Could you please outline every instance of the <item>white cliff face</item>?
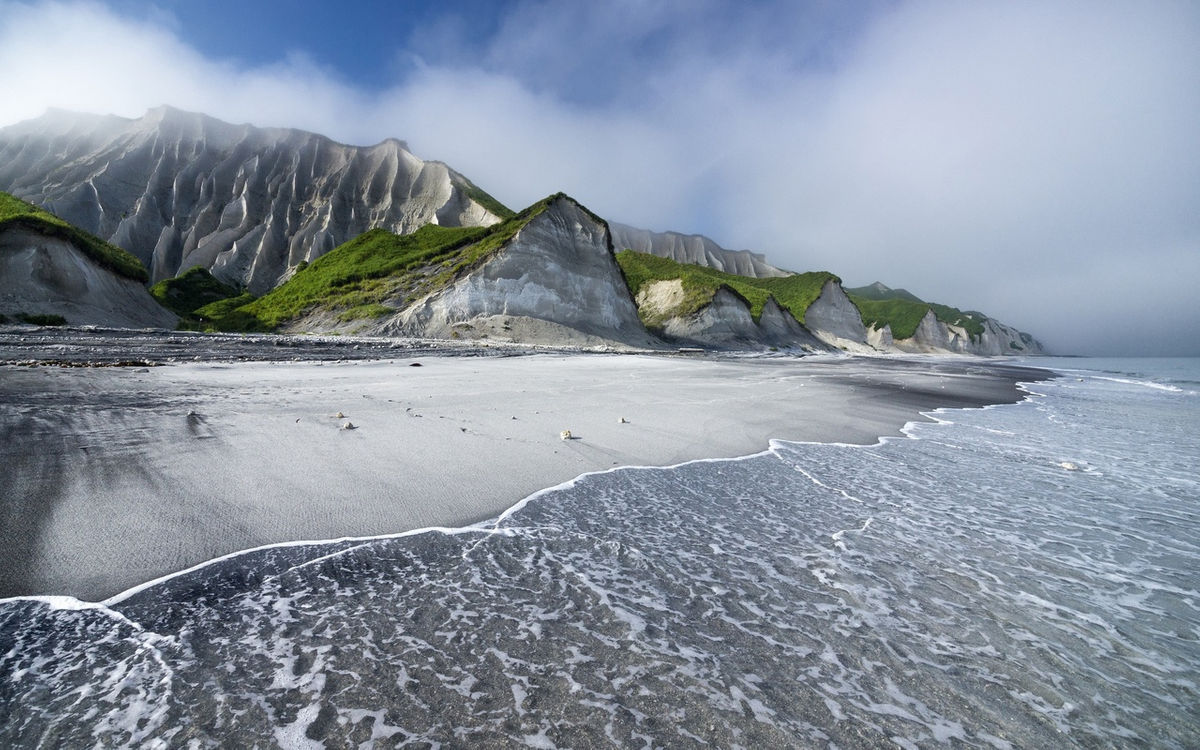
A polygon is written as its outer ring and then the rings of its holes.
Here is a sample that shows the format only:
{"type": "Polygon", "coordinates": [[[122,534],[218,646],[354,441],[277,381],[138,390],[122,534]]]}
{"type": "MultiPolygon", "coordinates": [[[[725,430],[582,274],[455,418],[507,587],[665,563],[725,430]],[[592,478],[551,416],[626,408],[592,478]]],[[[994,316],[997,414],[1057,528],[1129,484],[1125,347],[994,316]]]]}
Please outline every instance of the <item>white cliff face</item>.
{"type": "Polygon", "coordinates": [[[614,259],[608,229],[573,201],[561,196],[519,230],[510,242],[479,267],[446,287],[420,300],[381,326],[381,332],[422,336],[505,339],[529,342],[588,343],[615,342],[638,347],[658,345],[643,327],[625,281],[614,259]]]}
{"type": "Polygon", "coordinates": [[[885,324],[882,328],[878,329],[873,327],[867,329],[867,344],[876,349],[882,351],[886,351],[894,349],[894,339],[890,325],[885,324]]]}
{"type": "Polygon", "coordinates": [[[649,283],[639,292],[635,302],[648,320],[662,322],[655,328],[666,338],[677,343],[723,349],[738,349],[772,347],[824,352],[827,348],[770,297],[765,304],[759,321],[754,321],[748,303],[726,287],[718,288],[711,302],[696,312],[686,315],[671,314],[685,301],[681,279],[672,279],[649,283]]]}
{"type": "Polygon", "coordinates": [[[204,116],[163,107],[135,120],[57,112],[0,130],[0,188],[45,208],[71,223],[132,252],[146,264],[154,281],[174,276],[182,269],[201,264],[224,282],[244,285],[257,294],[273,288],[301,261],[310,261],[370,228],[381,227],[404,235],[430,222],[452,226],[493,225],[500,219],[470,197],[469,182],[442,163],[421,161],[394,139],[369,147],[348,146],[304,131],[233,125],[204,116]]]}
{"type": "Polygon", "coordinates": [[[895,348],[901,351],[911,353],[942,353],[947,352],[960,353],[964,350],[961,341],[951,327],[937,319],[934,311],[930,308],[922,318],[913,336],[909,338],[894,341],[895,348]]]}
{"type": "Polygon", "coordinates": [[[805,326],[820,340],[831,346],[855,352],[868,352],[873,350],[867,342],[867,332],[858,309],[844,292],[836,281],[830,280],[824,286],[821,293],[805,313],[805,326]]]}
{"type": "Polygon", "coordinates": [[[760,337],[758,329],[752,318],[749,308],[742,299],[724,287],[718,289],[710,303],[695,313],[685,317],[671,317],[663,324],[663,333],[670,338],[684,342],[719,348],[741,348],[748,345],[757,344],[760,337]]]}
{"type": "Polygon", "coordinates": [[[0,229],[0,313],[11,317],[18,313],[62,315],[70,324],[130,328],[152,327],[174,329],[178,317],[159,305],[139,282],[121,276],[99,265],[66,240],[49,237],[24,228],[0,229]]]}
{"type": "Polygon", "coordinates": [[[951,353],[987,356],[1001,356],[1045,353],[1040,343],[1028,335],[989,318],[983,321],[983,334],[974,338],[965,328],[938,320],[932,309],[925,314],[912,337],[894,341],[891,348],[906,353],[951,353]]]}
{"type": "Polygon", "coordinates": [[[668,258],[678,262],[709,267],[731,274],[758,278],[788,276],[788,272],[767,264],[764,256],[746,250],[736,251],[724,249],[708,237],[701,235],[685,235],[673,232],[654,232],[617,223],[610,223],[614,246],[618,251],[627,249],[668,258]]]}

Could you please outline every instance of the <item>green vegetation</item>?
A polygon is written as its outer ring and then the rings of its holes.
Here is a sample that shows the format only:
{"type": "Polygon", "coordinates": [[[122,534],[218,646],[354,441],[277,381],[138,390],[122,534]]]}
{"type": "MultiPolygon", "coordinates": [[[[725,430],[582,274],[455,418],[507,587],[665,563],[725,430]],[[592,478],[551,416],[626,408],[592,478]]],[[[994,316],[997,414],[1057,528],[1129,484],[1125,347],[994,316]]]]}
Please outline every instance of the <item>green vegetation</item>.
{"type": "Polygon", "coordinates": [[[162,305],[184,319],[192,318],[197,310],[213,302],[239,296],[240,290],[219,281],[206,269],[196,266],[171,279],[160,281],[149,289],[150,294],[162,305]]]}
{"type": "Polygon", "coordinates": [[[513,211],[501,203],[489,194],[461,175],[459,175],[465,186],[465,192],[466,196],[485,208],[493,214],[502,219],[507,219],[512,218],[515,214],[513,211]]]}
{"type": "Polygon", "coordinates": [[[341,322],[382,317],[399,311],[388,303],[407,303],[443,287],[480,265],[562,194],[549,197],[491,227],[445,227],[429,224],[408,235],[398,235],[376,228],[345,243],[301,268],[285,283],[257,299],[249,295],[216,301],[193,311],[206,328],[230,331],[271,331],[288,322],[316,312],[328,312],[341,322]]]}
{"type": "MultiPolygon", "coordinates": [[[[719,289],[725,287],[748,302],[753,320],[759,320],[767,299],[773,297],[780,306],[787,310],[802,324],[808,308],[819,296],[825,284],[830,281],[838,281],[838,277],[826,272],[812,272],[781,277],[765,278],[744,277],[701,266],[679,263],[670,259],[625,249],[615,256],[635,297],[645,286],[655,281],[680,279],[684,293],[684,301],[668,314],[672,316],[684,316],[695,313],[710,303],[719,289]]],[[[664,321],[661,315],[656,316],[640,312],[647,327],[660,327],[664,321]]]]}
{"type": "Polygon", "coordinates": [[[853,297],[879,301],[895,299],[900,299],[920,303],[924,301],[905,289],[890,289],[878,281],[868,286],[843,289],[847,294],[853,297]]]}
{"type": "Polygon", "coordinates": [[[952,307],[935,303],[915,302],[905,299],[874,300],[851,295],[851,299],[861,312],[864,324],[870,327],[881,328],[885,325],[890,325],[893,337],[898,340],[913,337],[922,319],[931,308],[936,318],[946,323],[964,328],[973,339],[980,337],[984,331],[983,323],[987,318],[981,313],[973,311],[962,311],[952,307]]]}
{"type": "Polygon", "coordinates": [[[16,315],[17,319],[28,324],[42,326],[62,326],[67,324],[67,320],[63,316],[55,314],[30,314],[20,313],[16,315]]]}
{"type": "Polygon", "coordinates": [[[7,193],[0,192],[0,230],[11,227],[25,228],[47,236],[66,240],[81,249],[84,254],[104,267],[118,274],[143,283],[150,279],[144,265],[132,254],[70,224],[59,217],[7,193]]]}

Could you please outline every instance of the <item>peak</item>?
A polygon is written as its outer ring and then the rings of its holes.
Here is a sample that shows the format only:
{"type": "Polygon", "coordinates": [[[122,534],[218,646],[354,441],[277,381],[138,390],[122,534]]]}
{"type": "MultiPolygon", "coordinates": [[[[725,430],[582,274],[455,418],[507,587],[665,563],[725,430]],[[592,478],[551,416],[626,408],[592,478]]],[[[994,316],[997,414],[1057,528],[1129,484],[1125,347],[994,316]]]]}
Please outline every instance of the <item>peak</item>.
{"type": "Polygon", "coordinates": [[[389,137],[380,142],[377,146],[390,146],[395,147],[402,151],[412,153],[406,141],[392,137],[389,137]]]}
{"type": "Polygon", "coordinates": [[[162,122],[170,122],[187,121],[192,122],[216,119],[201,113],[187,111],[165,104],[150,109],[140,118],[142,121],[155,123],[162,122]]]}

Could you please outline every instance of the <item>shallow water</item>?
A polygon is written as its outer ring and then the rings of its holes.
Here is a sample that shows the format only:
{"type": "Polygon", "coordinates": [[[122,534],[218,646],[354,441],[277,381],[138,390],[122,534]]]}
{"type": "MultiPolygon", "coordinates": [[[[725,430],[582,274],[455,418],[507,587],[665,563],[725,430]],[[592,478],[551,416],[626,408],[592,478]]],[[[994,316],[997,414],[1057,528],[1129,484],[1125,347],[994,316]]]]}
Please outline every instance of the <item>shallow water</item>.
{"type": "Polygon", "coordinates": [[[855,747],[956,745],[978,747],[1196,747],[1200,733],[1200,487],[1193,464],[1200,451],[1200,369],[1193,360],[1176,373],[1146,362],[1082,372],[1088,361],[1074,360],[1068,377],[1031,387],[1039,394],[1024,404],[938,414],[943,423],[911,425],[909,436],[870,447],[782,443],[753,458],[594,474],[540,494],[503,517],[493,528],[251,552],[151,586],[104,607],[80,607],[71,600],[15,600],[0,604],[0,743],[17,746],[351,746],[382,745],[855,747]]]}

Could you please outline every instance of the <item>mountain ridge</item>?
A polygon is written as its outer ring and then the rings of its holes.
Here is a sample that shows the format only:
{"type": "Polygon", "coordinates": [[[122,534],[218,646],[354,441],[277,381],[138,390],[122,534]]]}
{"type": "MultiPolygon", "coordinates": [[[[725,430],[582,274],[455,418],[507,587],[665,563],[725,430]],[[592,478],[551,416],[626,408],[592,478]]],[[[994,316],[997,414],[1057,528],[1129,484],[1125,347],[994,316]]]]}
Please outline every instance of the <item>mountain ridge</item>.
{"type": "Polygon", "coordinates": [[[453,226],[482,226],[500,222],[499,202],[442,162],[419,160],[401,140],[387,139],[371,146],[350,146],[304,130],[229,124],[206,115],[163,106],[134,119],[56,111],[0,130],[0,188],[48,209],[72,224],[129,250],[148,267],[152,282],[168,278],[196,264],[211,270],[218,279],[261,293],[280,283],[301,261],[309,262],[351,238],[378,226],[403,235],[429,223],[453,226]]]}
{"type": "Polygon", "coordinates": [[[0,129],[0,189],[11,183],[62,214],[62,226],[98,226],[147,265],[159,299],[184,317],[181,325],[239,330],[315,330],[425,336],[586,341],[612,340],[627,345],[656,347],[675,342],[720,348],[785,347],[798,350],[921,351],[1004,354],[1041,351],[1035,339],[976,312],[931,303],[880,282],[848,290],[829,272],[793,273],[768,264],[762,254],[726,250],[702,235],[642,230],[606,220],[559,192],[516,214],[444,162],[418,159],[395,137],[371,146],[349,146],[307,131],[232,124],[163,105],[136,119],[52,111],[40,118],[0,129]],[[205,273],[182,279],[180,271],[199,268],[205,273]]]}

